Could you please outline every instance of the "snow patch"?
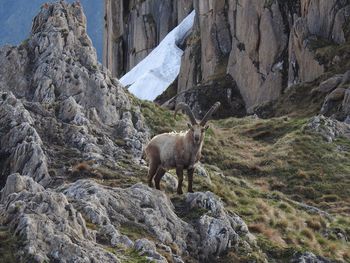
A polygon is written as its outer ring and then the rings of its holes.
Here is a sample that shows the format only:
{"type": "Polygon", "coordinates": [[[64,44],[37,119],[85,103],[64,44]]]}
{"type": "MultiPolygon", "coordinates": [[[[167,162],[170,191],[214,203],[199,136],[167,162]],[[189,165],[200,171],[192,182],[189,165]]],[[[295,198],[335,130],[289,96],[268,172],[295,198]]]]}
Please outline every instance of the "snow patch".
{"type": "Polygon", "coordinates": [[[120,82],[125,86],[129,86],[129,91],[139,98],[147,100],[154,100],[159,95],[175,80],[179,73],[181,64],[181,58],[184,52],[177,45],[177,43],[181,43],[191,30],[193,25],[195,15],[195,11],[192,11],[177,27],[172,30],[150,54],[120,79],[120,82]]]}

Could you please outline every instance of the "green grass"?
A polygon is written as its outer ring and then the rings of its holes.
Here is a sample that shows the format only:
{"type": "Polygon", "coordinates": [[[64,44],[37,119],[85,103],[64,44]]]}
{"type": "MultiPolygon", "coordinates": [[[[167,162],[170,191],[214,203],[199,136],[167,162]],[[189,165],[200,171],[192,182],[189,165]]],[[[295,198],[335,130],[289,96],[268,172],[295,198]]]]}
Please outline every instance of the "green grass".
{"type": "Polygon", "coordinates": [[[122,224],[118,229],[119,230],[121,234],[128,236],[130,239],[135,241],[135,240],[143,238],[148,238],[152,239],[152,237],[150,233],[140,225],[138,224],[124,223],[126,224],[122,224]]]}
{"type": "MultiPolygon", "coordinates": [[[[274,259],[278,262],[288,262],[291,251],[311,251],[318,255],[322,255],[334,259],[345,260],[349,245],[331,235],[325,238],[322,234],[337,229],[349,236],[350,232],[350,223],[347,216],[337,215],[334,220],[328,219],[324,217],[307,211],[291,202],[288,196],[277,191],[272,192],[264,189],[251,183],[245,179],[233,180],[231,176],[223,177],[212,171],[210,166],[206,166],[211,178],[211,185],[201,177],[195,177],[194,186],[194,191],[201,191],[205,188],[215,193],[224,201],[226,209],[230,212],[235,213],[242,217],[247,224],[251,232],[258,237],[258,246],[268,255],[270,259],[274,259]],[[264,244],[260,244],[263,240],[264,244]]],[[[240,251],[231,252],[229,254],[237,260],[232,262],[246,262],[244,256],[240,254],[240,251]],[[234,253],[235,257],[231,255],[234,253]]],[[[258,252],[255,256],[260,259],[263,258],[258,252]]]]}
{"type": "Polygon", "coordinates": [[[117,255],[121,262],[124,263],[147,263],[151,262],[145,257],[147,256],[140,255],[139,252],[134,249],[129,249],[122,247],[112,248],[114,247],[107,247],[103,248],[108,252],[117,255]]]}
{"type": "MultiPolygon", "coordinates": [[[[290,115],[266,119],[258,119],[250,117],[240,118],[229,118],[210,122],[210,128],[206,133],[201,159],[211,179],[198,176],[194,176],[194,191],[211,191],[221,198],[229,212],[239,214],[248,225],[251,232],[257,236],[258,248],[248,251],[242,246],[235,250],[230,250],[221,262],[263,262],[267,255],[276,262],[287,262],[293,251],[309,251],[332,259],[349,261],[349,244],[338,239],[333,234],[337,229],[350,237],[350,223],[348,219],[350,212],[350,141],[345,138],[338,138],[330,144],[319,135],[305,130],[304,126],[312,115],[319,110],[320,105],[318,100],[301,107],[293,105],[293,100],[299,100],[305,103],[303,96],[308,93],[318,82],[308,84],[307,91],[303,91],[304,86],[300,86],[301,94],[294,90],[284,108],[281,101],[276,110],[283,116],[285,110],[290,115]],[[295,201],[305,203],[322,209],[331,214],[333,220],[306,210],[295,201]],[[326,232],[333,233],[328,236],[323,236],[326,232]]],[[[181,114],[175,120],[172,112],[148,102],[143,102],[135,99],[151,130],[151,136],[164,132],[186,130],[187,117],[181,114]]],[[[171,198],[178,216],[189,223],[194,223],[204,214],[208,212],[204,209],[185,211],[182,199],[170,190],[166,192],[171,198]]],[[[123,229],[124,234],[134,239],[146,234],[138,229],[133,229],[128,226],[123,229]]],[[[186,179],[183,187],[186,189],[186,179]]]]}
{"type": "Polygon", "coordinates": [[[302,200],[317,207],[322,201],[329,203],[333,210],[338,212],[337,201],[345,212],[350,208],[350,161],[350,150],[350,141],[344,138],[340,138],[331,143],[326,142],[320,135],[306,132],[303,127],[308,120],[304,118],[300,119],[282,117],[265,120],[248,118],[240,119],[230,119],[215,121],[211,132],[207,134],[203,151],[203,161],[208,164],[215,164],[222,169],[225,175],[246,178],[255,181],[263,180],[270,190],[276,189],[283,192],[296,200],[302,200]],[[337,149],[346,149],[341,152],[337,149]]]}
{"type": "Polygon", "coordinates": [[[186,129],[186,122],[187,120],[184,115],[180,114],[177,116],[175,121],[173,112],[165,109],[151,102],[146,101],[142,101],[135,98],[133,98],[133,102],[140,106],[141,111],[145,119],[147,124],[151,130],[151,135],[153,136],[160,133],[169,132],[180,129],[178,128],[186,129]]]}
{"type": "Polygon", "coordinates": [[[126,263],[147,263],[151,262],[144,256],[141,256],[137,251],[133,249],[128,249],[124,255],[126,257],[122,259],[121,262],[126,263]]]}

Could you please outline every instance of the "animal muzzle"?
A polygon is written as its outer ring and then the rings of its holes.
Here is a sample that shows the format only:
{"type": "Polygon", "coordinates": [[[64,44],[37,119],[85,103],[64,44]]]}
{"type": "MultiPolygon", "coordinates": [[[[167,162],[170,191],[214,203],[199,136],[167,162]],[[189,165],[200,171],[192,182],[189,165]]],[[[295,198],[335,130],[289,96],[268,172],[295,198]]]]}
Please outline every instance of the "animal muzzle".
{"type": "Polygon", "coordinates": [[[195,143],[199,143],[200,139],[200,136],[196,135],[195,134],[194,139],[195,143]]]}

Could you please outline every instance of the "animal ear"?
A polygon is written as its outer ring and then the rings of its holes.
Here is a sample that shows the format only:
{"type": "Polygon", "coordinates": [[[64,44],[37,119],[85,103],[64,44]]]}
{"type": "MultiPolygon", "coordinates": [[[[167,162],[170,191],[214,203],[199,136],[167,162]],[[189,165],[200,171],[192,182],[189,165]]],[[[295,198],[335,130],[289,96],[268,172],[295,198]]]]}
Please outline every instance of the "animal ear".
{"type": "Polygon", "coordinates": [[[194,127],[189,123],[187,123],[188,128],[191,129],[194,127]]]}
{"type": "Polygon", "coordinates": [[[209,125],[206,125],[206,126],[202,128],[202,132],[206,131],[209,127],[209,125]]]}

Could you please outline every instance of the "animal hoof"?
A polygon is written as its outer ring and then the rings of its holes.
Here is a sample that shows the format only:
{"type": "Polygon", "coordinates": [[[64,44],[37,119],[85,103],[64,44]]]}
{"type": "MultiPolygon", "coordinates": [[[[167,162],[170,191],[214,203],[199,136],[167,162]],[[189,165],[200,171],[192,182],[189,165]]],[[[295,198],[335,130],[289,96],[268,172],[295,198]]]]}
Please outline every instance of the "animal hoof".
{"type": "Polygon", "coordinates": [[[153,184],[154,183],[150,182],[148,184],[149,187],[153,188],[153,184]]]}
{"type": "Polygon", "coordinates": [[[194,191],[192,190],[188,190],[189,193],[194,193],[194,191]]]}
{"type": "Polygon", "coordinates": [[[177,194],[181,194],[179,195],[183,194],[183,191],[180,189],[178,189],[177,192],[177,194]]]}

